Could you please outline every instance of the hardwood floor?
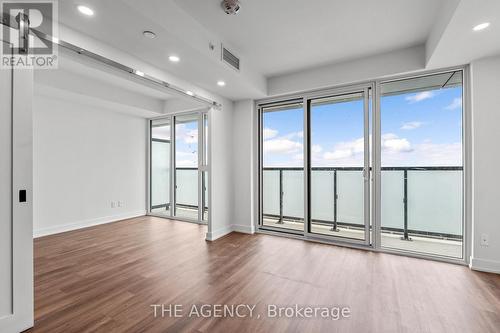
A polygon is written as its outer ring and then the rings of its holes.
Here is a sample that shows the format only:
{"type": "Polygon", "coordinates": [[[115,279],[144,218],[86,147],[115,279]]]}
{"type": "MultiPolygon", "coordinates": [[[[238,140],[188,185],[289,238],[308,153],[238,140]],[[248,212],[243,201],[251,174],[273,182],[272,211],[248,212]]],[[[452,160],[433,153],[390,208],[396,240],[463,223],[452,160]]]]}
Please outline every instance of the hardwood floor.
{"type": "Polygon", "coordinates": [[[205,242],[205,226],[148,217],[143,217],[35,239],[35,327],[29,332],[227,332],[498,332],[500,328],[500,275],[475,272],[462,266],[307,242],[279,237],[233,233],[215,242],[205,242]],[[337,320],[318,318],[268,318],[265,309],[270,303],[285,306],[349,307],[350,317],[337,320]],[[220,304],[235,305],[240,303],[256,305],[253,318],[197,318],[188,316],[193,304],[199,309],[202,304],[220,304]],[[154,316],[152,304],[182,304],[184,317],[179,318],[154,316]]]}

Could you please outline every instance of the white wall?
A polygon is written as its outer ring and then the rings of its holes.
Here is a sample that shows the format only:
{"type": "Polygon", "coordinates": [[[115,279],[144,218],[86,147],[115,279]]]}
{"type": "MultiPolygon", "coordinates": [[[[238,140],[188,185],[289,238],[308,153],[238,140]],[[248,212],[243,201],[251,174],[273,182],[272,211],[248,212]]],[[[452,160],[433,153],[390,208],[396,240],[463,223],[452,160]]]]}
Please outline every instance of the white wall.
{"type": "Polygon", "coordinates": [[[473,240],[471,268],[500,273],[500,211],[498,207],[498,198],[500,198],[500,181],[498,169],[500,162],[500,155],[498,147],[500,142],[500,107],[498,102],[500,85],[500,56],[475,61],[471,64],[472,84],[473,168],[473,240]],[[489,246],[481,246],[481,234],[486,234],[489,239],[489,246]]]}
{"type": "Polygon", "coordinates": [[[209,163],[211,175],[209,186],[210,193],[209,198],[210,212],[210,221],[206,237],[207,240],[215,240],[231,232],[232,230],[232,222],[233,190],[232,185],[233,177],[232,152],[233,142],[233,134],[231,129],[233,125],[233,102],[225,101],[221,109],[212,108],[209,112],[209,142],[210,158],[209,163]]]}
{"type": "Polygon", "coordinates": [[[408,48],[387,53],[368,56],[364,58],[351,60],[347,61],[305,70],[290,74],[270,78],[268,81],[268,96],[287,94],[317,89],[327,88],[342,85],[356,83],[368,80],[378,79],[387,76],[394,75],[421,70],[425,69],[425,48],[423,45],[408,48]]]}
{"type": "Polygon", "coordinates": [[[39,236],[145,214],[146,210],[146,119],[113,111],[41,95],[35,93],[34,105],[34,235],[39,236]],[[111,208],[111,201],[123,201],[123,207],[111,208]]]}
{"type": "Polygon", "coordinates": [[[232,216],[233,216],[233,230],[248,233],[254,233],[255,229],[255,207],[256,199],[253,192],[255,173],[255,161],[253,152],[257,145],[254,133],[256,124],[256,114],[254,110],[254,102],[250,100],[236,102],[233,114],[233,123],[232,127],[233,143],[233,186],[234,200],[232,216]]]}

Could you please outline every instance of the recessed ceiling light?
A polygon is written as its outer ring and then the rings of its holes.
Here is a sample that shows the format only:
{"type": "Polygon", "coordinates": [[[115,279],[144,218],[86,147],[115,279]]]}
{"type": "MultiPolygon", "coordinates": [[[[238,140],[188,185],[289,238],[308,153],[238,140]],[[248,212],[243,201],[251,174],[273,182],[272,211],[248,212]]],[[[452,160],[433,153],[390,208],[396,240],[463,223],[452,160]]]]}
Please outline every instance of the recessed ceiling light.
{"type": "Polygon", "coordinates": [[[226,85],[227,84],[223,81],[218,81],[217,84],[218,86],[222,86],[221,87],[226,85]]]}
{"type": "Polygon", "coordinates": [[[186,91],[186,94],[190,96],[194,96],[194,93],[191,91],[186,91]]]}
{"type": "Polygon", "coordinates": [[[491,24],[488,22],[484,22],[486,23],[482,23],[477,25],[472,29],[475,31],[480,31],[485,29],[491,24]]]}
{"type": "Polygon", "coordinates": [[[143,31],[143,34],[146,38],[153,39],[157,36],[156,35],[154,32],[150,31],[143,31]]]}
{"type": "Polygon", "coordinates": [[[90,8],[86,6],[82,5],[77,6],[77,8],[79,11],[81,13],[87,16],[92,16],[94,15],[94,11],[90,8]]]}
{"type": "Polygon", "coordinates": [[[135,74],[143,77],[145,74],[141,71],[136,70],[135,73],[135,74]]]}
{"type": "Polygon", "coordinates": [[[172,55],[170,57],[169,55],[169,60],[172,62],[179,62],[180,60],[180,58],[178,56],[172,55]]]}

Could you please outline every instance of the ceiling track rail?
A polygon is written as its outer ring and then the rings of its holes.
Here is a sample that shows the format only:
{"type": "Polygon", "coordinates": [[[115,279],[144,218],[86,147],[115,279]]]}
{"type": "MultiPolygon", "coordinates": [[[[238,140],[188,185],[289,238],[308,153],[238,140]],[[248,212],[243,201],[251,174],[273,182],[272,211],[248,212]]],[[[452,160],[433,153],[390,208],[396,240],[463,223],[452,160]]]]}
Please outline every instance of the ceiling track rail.
{"type": "MultiPolygon", "coordinates": [[[[30,27],[29,31],[39,38],[52,43],[83,56],[85,56],[91,59],[118,70],[127,73],[136,79],[158,86],[176,94],[177,95],[185,98],[189,98],[218,109],[222,108],[221,104],[207,98],[195,94],[189,91],[176,86],[172,84],[144,73],[140,70],[129,67],[113,60],[70,43],[48,35],[30,27]]],[[[14,29],[18,29],[2,19],[1,24],[14,29]]]]}

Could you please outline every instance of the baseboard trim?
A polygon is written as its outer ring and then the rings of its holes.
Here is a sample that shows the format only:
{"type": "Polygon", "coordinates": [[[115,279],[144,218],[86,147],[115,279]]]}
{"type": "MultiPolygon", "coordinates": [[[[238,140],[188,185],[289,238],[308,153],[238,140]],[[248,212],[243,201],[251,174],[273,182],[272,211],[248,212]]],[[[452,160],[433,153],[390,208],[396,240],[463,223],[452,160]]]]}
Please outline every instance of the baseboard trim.
{"type": "Polygon", "coordinates": [[[146,211],[138,211],[134,212],[131,212],[109,216],[86,220],[79,221],[67,224],[54,226],[45,228],[37,229],[33,231],[33,238],[37,238],[69,231],[86,228],[89,227],[104,224],[126,219],[133,218],[146,215],[146,211]]]}
{"type": "Polygon", "coordinates": [[[232,227],[232,231],[237,232],[249,234],[253,234],[255,233],[255,229],[253,225],[249,226],[250,225],[233,224],[232,227]]]}
{"type": "Polygon", "coordinates": [[[500,261],[489,260],[485,259],[471,258],[469,267],[473,270],[481,271],[485,272],[494,273],[500,274],[500,261]]]}
{"type": "Polygon", "coordinates": [[[215,230],[217,231],[207,232],[206,235],[206,240],[209,241],[214,241],[232,232],[233,231],[230,225],[227,227],[222,228],[215,230]]]}

